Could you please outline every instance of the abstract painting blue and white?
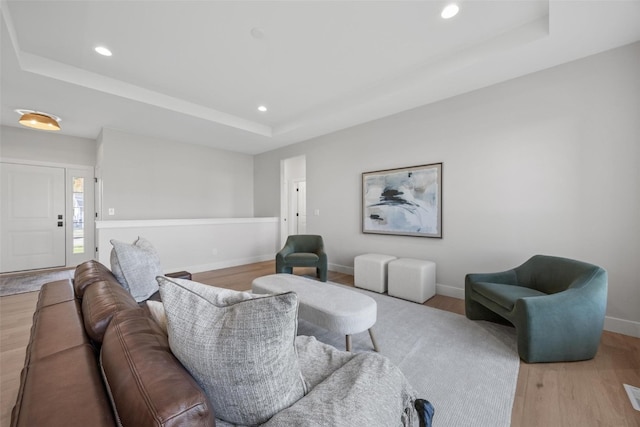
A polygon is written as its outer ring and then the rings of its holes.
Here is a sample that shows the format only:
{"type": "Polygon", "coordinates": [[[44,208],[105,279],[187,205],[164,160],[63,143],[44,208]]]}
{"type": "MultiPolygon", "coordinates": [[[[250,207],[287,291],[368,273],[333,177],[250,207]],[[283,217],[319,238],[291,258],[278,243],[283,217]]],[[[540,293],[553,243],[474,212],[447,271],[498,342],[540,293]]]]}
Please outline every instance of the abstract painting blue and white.
{"type": "Polygon", "coordinates": [[[363,201],[363,233],[392,234],[442,238],[442,162],[426,165],[363,173],[362,177],[363,201]]]}

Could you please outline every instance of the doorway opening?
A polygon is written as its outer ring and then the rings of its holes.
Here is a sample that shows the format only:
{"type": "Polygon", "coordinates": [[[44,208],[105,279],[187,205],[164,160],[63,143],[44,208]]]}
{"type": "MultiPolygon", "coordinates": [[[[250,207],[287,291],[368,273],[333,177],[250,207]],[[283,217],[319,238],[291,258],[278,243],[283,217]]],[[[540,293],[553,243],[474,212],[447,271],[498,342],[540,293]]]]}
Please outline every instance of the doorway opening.
{"type": "Polygon", "coordinates": [[[295,234],[305,234],[307,230],[306,197],[307,192],[306,187],[306,156],[298,156],[290,158],[281,161],[281,210],[280,229],[281,247],[285,244],[288,235],[295,234]]]}

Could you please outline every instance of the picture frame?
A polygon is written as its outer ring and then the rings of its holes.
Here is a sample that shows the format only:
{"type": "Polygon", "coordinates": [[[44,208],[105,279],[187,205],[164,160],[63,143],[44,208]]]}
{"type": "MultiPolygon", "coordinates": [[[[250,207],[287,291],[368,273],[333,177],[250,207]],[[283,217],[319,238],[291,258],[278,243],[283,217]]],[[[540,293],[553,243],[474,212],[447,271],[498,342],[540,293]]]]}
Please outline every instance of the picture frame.
{"type": "Polygon", "coordinates": [[[442,238],[442,162],[423,165],[383,170],[362,173],[362,233],[399,235],[437,238],[442,238]]]}

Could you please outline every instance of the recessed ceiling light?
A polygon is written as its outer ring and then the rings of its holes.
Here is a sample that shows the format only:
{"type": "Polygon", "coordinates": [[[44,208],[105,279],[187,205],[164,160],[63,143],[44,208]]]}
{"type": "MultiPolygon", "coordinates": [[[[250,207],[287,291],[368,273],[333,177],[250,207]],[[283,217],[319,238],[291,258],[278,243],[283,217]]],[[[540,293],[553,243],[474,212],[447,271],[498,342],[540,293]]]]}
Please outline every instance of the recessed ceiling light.
{"type": "Polygon", "coordinates": [[[443,8],[443,9],[441,13],[441,17],[444,19],[449,19],[455,16],[456,16],[459,11],[459,9],[458,5],[454,4],[450,4],[443,8]]]}
{"type": "Polygon", "coordinates": [[[267,107],[263,105],[261,105],[257,107],[258,111],[262,112],[266,112],[267,111],[267,107]]]}
{"type": "Polygon", "coordinates": [[[99,54],[105,56],[112,56],[112,52],[107,48],[103,46],[96,46],[94,50],[99,54]]]}

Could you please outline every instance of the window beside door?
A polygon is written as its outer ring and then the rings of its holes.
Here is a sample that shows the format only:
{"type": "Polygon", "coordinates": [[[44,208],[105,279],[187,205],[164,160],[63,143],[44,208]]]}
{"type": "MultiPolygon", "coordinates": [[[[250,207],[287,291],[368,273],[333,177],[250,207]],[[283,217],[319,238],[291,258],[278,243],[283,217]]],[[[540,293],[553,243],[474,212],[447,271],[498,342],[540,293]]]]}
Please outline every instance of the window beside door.
{"type": "Polygon", "coordinates": [[[72,177],[72,183],[73,219],[73,254],[85,254],[85,180],[83,177],[72,177]]]}

